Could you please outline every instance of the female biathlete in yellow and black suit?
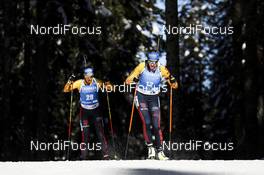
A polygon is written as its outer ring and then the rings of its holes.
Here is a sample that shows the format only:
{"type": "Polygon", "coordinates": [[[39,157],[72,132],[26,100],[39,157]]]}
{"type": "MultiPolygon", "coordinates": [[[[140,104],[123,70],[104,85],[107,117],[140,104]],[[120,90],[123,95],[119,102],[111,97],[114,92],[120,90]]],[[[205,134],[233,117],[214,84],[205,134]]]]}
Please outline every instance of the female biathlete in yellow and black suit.
{"type": "Polygon", "coordinates": [[[148,60],[139,64],[127,78],[126,80],[126,84],[131,84],[135,79],[138,81],[136,91],[135,104],[137,108],[142,122],[143,128],[143,132],[144,138],[148,148],[148,159],[154,159],[156,158],[160,160],[168,160],[163,151],[162,147],[162,143],[163,139],[162,132],[160,126],[160,104],[159,95],[161,86],[164,78],[172,88],[177,89],[178,85],[174,77],[170,75],[170,74],[166,67],[163,66],[158,62],[159,58],[159,54],[156,52],[150,52],[148,55],[148,60]],[[153,130],[155,137],[155,147],[153,147],[151,125],[153,126],[153,130]]]}
{"type": "MultiPolygon", "coordinates": [[[[103,122],[101,113],[99,109],[99,104],[98,93],[99,89],[103,86],[103,82],[93,77],[94,73],[92,68],[86,68],[84,71],[84,79],[81,79],[74,82],[70,79],[67,83],[64,88],[64,92],[70,92],[71,90],[78,89],[78,90],[80,94],[80,121],[82,136],[82,143],[87,144],[89,143],[89,137],[90,127],[92,126],[95,128],[96,134],[99,140],[102,145],[103,159],[109,159],[107,142],[105,138],[103,126],[103,122]]],[[[87,149],[82,148],[81,153],[81,159],[86,159],[87,153],[87,149]]],[[[110,83],[106,83],[104,87],[109,87],[110,83]]]]}

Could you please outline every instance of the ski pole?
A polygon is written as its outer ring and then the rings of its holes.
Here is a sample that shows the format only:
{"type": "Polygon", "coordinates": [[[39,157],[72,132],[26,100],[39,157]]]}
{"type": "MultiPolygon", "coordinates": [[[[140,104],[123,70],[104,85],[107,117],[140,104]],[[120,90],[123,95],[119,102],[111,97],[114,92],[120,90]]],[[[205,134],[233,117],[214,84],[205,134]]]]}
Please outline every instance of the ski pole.
{"type": "Polygon", "coordinates": [[[129,139],[132,126],[132,124],[134,112],[135,99],[137,86],[136,86],[133,97],[132,110],[131,109],[130,121],[129,128],[128,132],[126,145],[125,152],[125,160],[127,156],[128,147],[129,139]]]}
{"type": "Polygon", "coordinates": [[[160,35],[158,35],[158,38],[156,51],[158,52],[159,51],[160,43],[160,35]]]}
{"type": "Polygon", "coordinates": [[[169,134],[169,141],[171,145],[171,143],[172,139],[171,141],[172,137],[171,139],[172,133],[172,100],[173,94],[172,87],[170,87],[170,113],[169,111],[170,119],[169,134]]]}
{"type": "Polygon", "coordinates": [[[87,56],[85,55],[83,56],[85,67],[85,69],[88,65],[87,64],[87,56]]]}
{"type": "Polygon", "coordinates": [[[170,142],[171,140],[172,126],[172,97],[173,93],[172,95],[173,90],[172,92],[172,87],[170,87],[170,125],[169,129],[170,133],[170,142]]]}
{"type": "Polygon", "coordinates": [[[116,154],[115,143],[113,129],[112,123],[111,110],[110,105],[108,92],[106,90],[107,100],[108,110],[110,123],[110,127],[112,139],[114,150],[114,154],[115,158],[117,158],[116,154]]]}
{"type": "MultiPolygon", "coordinates": [[[[69,119],[68,134],[68,141],[71,142],[71,128],[72,118],[72,114],[73,108],[72,110],[73,106],[73,84],[71,81],[70,87],[71,91],[70,106],[70,112],[69,119]]],[[[70,145],[67,150],[67,160],[69,160],[70,154],[70,145]]]]}

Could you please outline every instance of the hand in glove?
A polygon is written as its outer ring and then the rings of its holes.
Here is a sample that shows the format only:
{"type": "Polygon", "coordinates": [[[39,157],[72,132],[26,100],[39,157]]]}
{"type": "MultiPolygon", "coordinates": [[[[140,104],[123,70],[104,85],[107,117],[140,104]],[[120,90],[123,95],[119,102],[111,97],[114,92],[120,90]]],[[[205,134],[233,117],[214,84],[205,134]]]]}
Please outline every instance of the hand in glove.
{"type": "Polygon", "coordinates": [[[75,77],[75,75],[73,74],[69,77],[68,82],[68,83],[72,83],[74,81],[75,77]]]}
{"type": "Polygon", "coordinates": [[[172,75],[170,78],[170,85],[173,89],[177,89],[178,88],[178,84],[176,80],[172,75]]]}
{"type": "Polygon", "coordinates": [[[139,82],[139,79],[136,77],[135,76],[133,80],[135,83],[139,82]]]}

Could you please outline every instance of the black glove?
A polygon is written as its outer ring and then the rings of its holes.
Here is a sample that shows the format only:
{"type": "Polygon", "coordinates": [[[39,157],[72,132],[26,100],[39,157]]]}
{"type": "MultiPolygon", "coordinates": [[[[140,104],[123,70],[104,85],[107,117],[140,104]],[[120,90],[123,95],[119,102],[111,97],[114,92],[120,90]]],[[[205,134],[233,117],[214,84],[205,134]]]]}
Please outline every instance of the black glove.
{"type": "Polygon", "coordinates": [[[176,81],[176,79],[172,76],[170,76],[170,83],[175,83],[176,81]]]}
{"type": "Polygon", "coordinates": [[[140,80],[136,77],[134,77],[133,81],[136,83],[140,80]]]}
{"type": "Polygon", "coordinates": [[[74,81],[75,77],[75,75],[73,74],[69,77],[68,82],[70,82],[74,81]]]}

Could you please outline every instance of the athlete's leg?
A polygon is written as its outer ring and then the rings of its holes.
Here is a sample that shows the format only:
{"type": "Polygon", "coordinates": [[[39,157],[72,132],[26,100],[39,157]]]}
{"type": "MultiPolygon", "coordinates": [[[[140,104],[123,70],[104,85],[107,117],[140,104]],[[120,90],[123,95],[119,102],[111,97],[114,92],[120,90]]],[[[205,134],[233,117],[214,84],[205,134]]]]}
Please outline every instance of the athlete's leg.
{"type": "Polygon", "coordinates": [[[160,126],[160,103],[159,96],[154,95],[156,96],[151,96],[151,99],[149,101],[149,107],[151,112],[153,128],[154,133],[155,137],[155,145],[158,151],[161,151],[162,149],[163,136],[162,133],[160,126]]]}
{"type": "Polygon", "coordinates": [[[87,146],[86,147],[84,146],[89,144],[89,141],[90,127],[89,123],[87,110],[82,108],[81,106],[80,111],[80,125],[82,137],[82,141],[81,154],[81,159],[86,159],[87,153],[88,153],[87,146]]]}
{"type": "Polygon", "coordinates": [[[138,110],[140,118],[141,118],[143,131],[144,138],[147,145],[153,144],[152,143],[151,124],[151,121],[149,111],[148,105],[146,100],[145,99],[144,95],[138,92],[137,92],[135,104],[138,110]]]}
{"type": "Polygon", "coordinates": [[[160,105],[159,96],[154,96],[150,97],[153,98],[149,101],[149,105],[151,109],[152,120],[153,122],[153,128],[155,136],[155,140],[156,148],[158,152],[157,155],[157,159],[162,160],[168,160],[168,158],[164,153],[162,148],[162,144],[163,138],[160,126],[160,105]]]}
{"type": "Polygon", "coordinates": [[[93,122],[95,129],[97,137],[102,146],[102,150],[104,158],[108,157],[108,144],[105,137],[103,125],[103,121],[102,116],[100,112],[99,108],[98,108],[91,110],[93,116],[92,117],[93,122]]]}

